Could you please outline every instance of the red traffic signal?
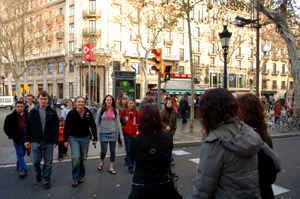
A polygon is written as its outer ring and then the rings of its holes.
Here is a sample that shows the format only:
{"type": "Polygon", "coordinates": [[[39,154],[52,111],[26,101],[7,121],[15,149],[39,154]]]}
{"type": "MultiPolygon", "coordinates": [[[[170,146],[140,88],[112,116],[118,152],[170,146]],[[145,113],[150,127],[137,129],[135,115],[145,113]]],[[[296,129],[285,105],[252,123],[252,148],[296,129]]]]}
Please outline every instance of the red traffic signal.
{"type": "Polygon", "coordinates": [[[161,73],[162,71],[162,49],[161,48],[155,49],[154,49],[150,52],[156,56],[152,58],[151,61],[155,63],[155,66],[151,66],[153,67],[150,69],[157,71],[155,72],[161,73]]]}

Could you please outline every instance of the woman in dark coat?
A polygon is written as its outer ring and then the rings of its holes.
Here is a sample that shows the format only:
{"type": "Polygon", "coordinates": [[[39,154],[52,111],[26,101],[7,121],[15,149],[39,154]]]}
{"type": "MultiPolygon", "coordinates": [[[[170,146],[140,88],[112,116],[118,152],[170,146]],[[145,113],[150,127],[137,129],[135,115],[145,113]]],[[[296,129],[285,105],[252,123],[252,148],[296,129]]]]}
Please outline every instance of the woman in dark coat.
{"type": "Polygon", "coordinates": [[[156,199],[175,198],[175,193],[174,184],[170,177],[172,173],[170,165],[170,158],[173,146],[172,137],[167,131],[162,131],[163,127],[159,110],[155,105],[147,105],[140,111],[140,124],[138,127],[138,134],[132,136],[129,152],[130,160],[136,164],[135,172],[132,181],[132,188],[128,199],[156,199]]]}
{"type": "MultiPolygon", "coordinates": [[[[168,131],[172,136],[173,137],[175,133],[177,127],[176,120],[176,113],[174,107],[174,103],[172,99],[170,98],[168,98],[165,103],[163,108],[161,111],[162,120],[163,124],[163,130],[168,131]]],[[[175,165],[175,162],[172,154],[171,153],[171,157],[170,161],[171,165],[175,165]]]]}
{"type": "MultiPolygon", "coordinates": [[[[254,129],[260,136],[263,141],[271,148],[273,148],[273,146],[271,138],[267,131],[267,126],[265,118],[266,118],[266,115],[264,111],[264,106],[257,96],[253,95],[255,94],[248,94],[242,95],[238,97],[237,96],[238,103],[239,101],[240,119],[242,120],[248,125],[254,128],[254,129]]],[[[263,172],[264,168],[262,167],[265,165],[261,164],[260,165],[261,158],[260,160],[261,155],[262,154],[258,153],[258,157],[259,185],[262,199],[272,199],[274,198],[274,194],[271,186],[271,182],[268,182],[269,179],[270,181],[270,177],[266,177],[263,172]]],[[[266,169],[272,169],[270,168],[265,168],[266,169]]]]}

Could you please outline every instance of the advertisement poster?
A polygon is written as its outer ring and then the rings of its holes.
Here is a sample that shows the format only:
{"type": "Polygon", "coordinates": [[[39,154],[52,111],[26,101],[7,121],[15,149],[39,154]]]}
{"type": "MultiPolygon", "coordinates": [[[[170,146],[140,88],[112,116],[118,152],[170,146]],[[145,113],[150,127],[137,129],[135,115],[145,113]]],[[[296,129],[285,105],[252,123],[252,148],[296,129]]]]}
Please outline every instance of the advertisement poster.
{"type": "Polygon", "coordinates": [[[136,96],[135,89],[135,79],[125,79],[127,80],[121,79],[115,79],[115,93],[116,91],[117,100],[124,96],[128,98],[129,99],[135,99],[135,94],[136,96]]]}

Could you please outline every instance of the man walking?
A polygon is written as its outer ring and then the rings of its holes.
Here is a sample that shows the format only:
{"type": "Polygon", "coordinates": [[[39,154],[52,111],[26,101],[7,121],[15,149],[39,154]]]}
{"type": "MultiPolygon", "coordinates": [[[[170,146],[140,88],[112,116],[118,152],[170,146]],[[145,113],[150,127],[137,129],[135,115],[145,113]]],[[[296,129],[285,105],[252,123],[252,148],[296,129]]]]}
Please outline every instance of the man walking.
{"type": "Polygon", "coordinates": [[[56,110],[58,100],[55,95],[52,99],[53,104],[53,108],[56,110]]]}
{"type": "Polygon", "coordinates": [[[15,109],[11,114],[7,115],[4,124],[4,130],[9,139],[13,139],[13,141],[17,157],[17,170],[21,171],[20,175],[19,173],[19,178],[21,179],[27,176],[27,173],[28,169],[26,164],[24,158],[26,151],[25,147],[24,146],[24,132],[26,123],[27,113],[28,112],[24,112],[24,103],[20,101],[16,101],[15,109]]]}
{"type": "Polygon", "coordinates": [[[189,105],[187,100],[186,100],[184,95],[182,95],[181,98],[179,105],[180,111],[181,109],[182,119],[182,125],[186,124],[187,122],[186,117],[186,113],[187,113],[189,109],[189,105]]]}
{"type": "Polygon", "coordinates": [[[32,109],[33,109],[35,105],[34,106],[33,99],[33,95],[29,94],[28,93],[26,100],[25,108],[24,111],[29,113],[31,110],[32,109]]]}
{"type": "Polygon", "coordinates": [[[153,96],[152,98],[152,94],[151,92],[147,92],[146,95],[146,96],[143,100],[139,106],[138,111],[140,112],[142,108],[146,105],[150,104],[158,106],[156,101],[155,100],[153,96]]]}
{"type": "Polygon", "coordinates": [[[49,94],[45,91],[41,91],[38,95],[39,105],[33,108],[30,113],[28,117],[26,126],[25,131],[25,147],[28,148],[32,142],[31,160],[36,174],[36,178],[37,182],[41,182],[43,179],[43,185],[45,189],[50,189],[51,187],[50,181],[52,168],[53,150],[57,145],[58,141],[59,129],[59,122],[57,113],[54,109],[47,105],[49,98],[49,94]],[[42,159],[42,153],[43,151],[44,163],[43,170],[41,170],[40,163],[42,159]]]}

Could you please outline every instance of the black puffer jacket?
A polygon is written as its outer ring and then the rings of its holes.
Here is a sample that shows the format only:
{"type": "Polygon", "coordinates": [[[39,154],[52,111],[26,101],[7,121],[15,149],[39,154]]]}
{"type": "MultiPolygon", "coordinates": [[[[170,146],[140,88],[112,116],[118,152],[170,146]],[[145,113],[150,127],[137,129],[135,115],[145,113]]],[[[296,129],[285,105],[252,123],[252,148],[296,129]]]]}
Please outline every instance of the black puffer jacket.
{"type": "MultiPolygon", "coordinates": [[[[21,135],[20,132],[18,122],[18,118],[16,110],[14,110],[11,114],[7,115],[4,122],[4,128],[3,126],[4,131],[9,138],[9,139],[13,139],[16,143],[19,143],[20,137],[25,135],[21,135]]],[[[27,120],[28,113],[24,111],[25,117],[27,120]]]]}

